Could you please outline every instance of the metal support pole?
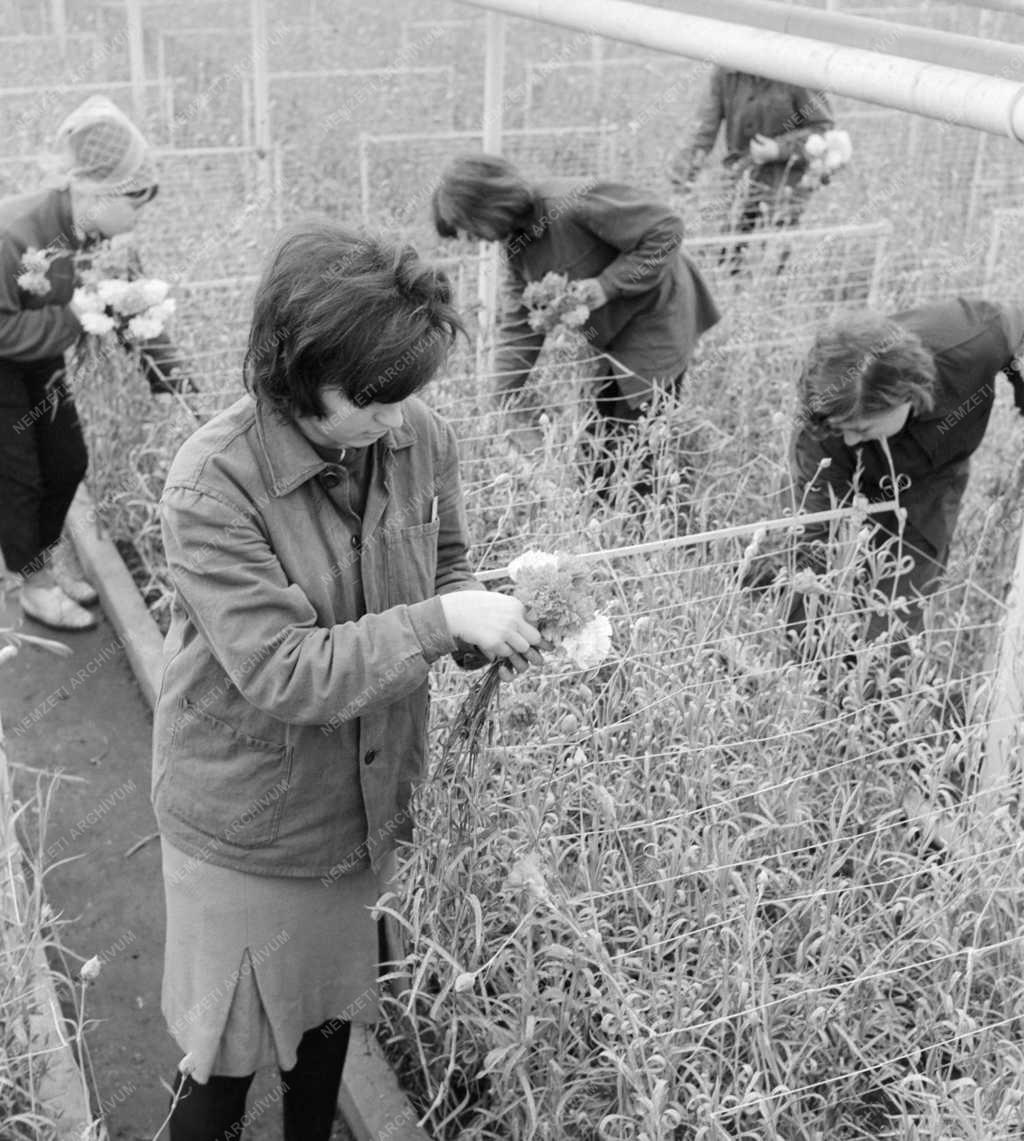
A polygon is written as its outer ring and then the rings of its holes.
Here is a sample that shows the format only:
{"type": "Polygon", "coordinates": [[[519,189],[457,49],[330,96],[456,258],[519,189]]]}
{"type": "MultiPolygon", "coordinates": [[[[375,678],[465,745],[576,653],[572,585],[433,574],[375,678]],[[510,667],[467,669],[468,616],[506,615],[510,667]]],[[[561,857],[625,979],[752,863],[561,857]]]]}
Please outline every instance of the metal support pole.
{"type": "Polygon", "coordinates": [[[146,113],[145,63],[144,52],[144,38],[140,0],[125,0],[129,47],[130,76],[134,114],[141,127],[144,122],[146,113]]]}
{"type": "Polygon", "coordinates": [[[67,56],[67,23],[66,0],[51,0],[50,6],[51,12],[51,20],[53,27],[53,33],[58,41],[58,48],[61,59],[65,60],[67,56]]]}
{"type": "Polygon", "coordinates": [[[256,149],[260,195],[264,198],[270,191],[273,179],[269,102],[267,11],[266,0],[250,0],[252,109],[253,113],[253,142],[256,149]]]}
{"type": "Polygon", "coordinates": [[[269,99],[267,13],[266,0],[250,0],[251,28],[251,68],[253,124],[253,143],[265,155],[269,155],[270,141],[269,99]]]}
{"type": "Polygon", "coordinates": [[[1010,784],[1015,760],[1019,760],[1021,741],[1022,712],[1024,708],[1024,536],[1019,544],[993,687],[985,755],[980,774],[980,787],[976,805],[983,821],[998,805],[1010,799],[1010,784]]]}
{"type": "MultiPolygon", "coordinates": [[[[482,139],[484,152],[500,154],[502,150],[504,98],[505,36],[505,16],[489,11],[486,15],[486,37],[482,139]]],[[[486,373],[493,372],[493,353],[497,321],[500,265],[500,246],[496,243],[480,243],[478,298],[480,304],[477,346],[477,368],[486,373]]]]}
{"type": "MultiPolygon", "coordinates": [[[[604,0],[597,6],[586,0],[462,0],[472,6],[599,35],[659,51],[704,60],[786,82],[908,111],[955,125],[968,126],[1024,142],[1024,87],[1019,80],[1004,79],[997,72],[1016,58],[1013,48],[946,33],[929,53],[932,61],[838,43],[840,20],[847,28],[850,17],[818,12],[818,19],[828,21],[828,39],[769,30],[764,19],[760,27],[627,0],[604,0]],[[963,70],[967,59],[987,61],[982,71],[963,70]],[[936,55],[948,59],[953,49],[960,67],[937,62],[936,55]]],[[[814,13],[800,5],[772,4],[791,21],[814,13]]],[[[901,46],[916,29],[876,21],[887,34],[897,32],[901,46]]],[[[741,0],[721,0],[714,12],[724,14],[725,4],[735,5],[741,0]]],[[[861,34],[871,22],[858,20],[854,26],[861,34]]],[[[677,0],[688,8],[696,0],[677,0]]],[[[766,15],[766,0],[757,7],[766,15]]]]}

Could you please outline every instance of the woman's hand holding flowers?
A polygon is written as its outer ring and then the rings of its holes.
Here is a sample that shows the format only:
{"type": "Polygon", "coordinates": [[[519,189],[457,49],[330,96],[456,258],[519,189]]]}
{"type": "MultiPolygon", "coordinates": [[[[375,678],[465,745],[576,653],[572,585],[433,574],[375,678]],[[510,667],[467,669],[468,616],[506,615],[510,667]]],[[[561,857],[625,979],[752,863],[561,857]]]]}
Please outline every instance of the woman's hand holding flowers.
{"type": "Polygon", "coordinates": [[[451,635],[477,647],[489,660],[502,659],[501,680],[511,680],[516,672],[525,672],[529,667],[543,665],[543,659],[536,647],[544,643],[540,631],[527,619],[524,605],[517,599],[503,594],[481,591],[460,591],[439,596],[451,635]]]}
{"type": "Polygon", "coordinates": [[[595,278],[577,279],[576,286],[585,301],[588,308],[592,311],[600,308],[607,304],[609,299],[599,279],[595,278]]]}
{"type": "Polygon", "coordinates": [[[777,141],[762,134],[758,134],[750,141],[749,148],[750,159],[757,165],[780,160],[781,150],[777,141]]]}

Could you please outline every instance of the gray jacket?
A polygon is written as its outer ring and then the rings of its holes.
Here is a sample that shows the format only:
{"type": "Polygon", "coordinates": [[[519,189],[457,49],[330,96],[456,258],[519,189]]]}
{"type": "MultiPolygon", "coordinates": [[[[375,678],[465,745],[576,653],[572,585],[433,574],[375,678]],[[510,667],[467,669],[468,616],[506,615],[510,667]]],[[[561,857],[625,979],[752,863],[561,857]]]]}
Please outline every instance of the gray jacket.
{"type": "Polygon", "coordinates": [[[410,837],[409,796],[426,760],[429,665],[455,649],[436,594],[479,588],[468,567],[465,515],[451,428],[416,398],[407,401],[405,422],[376,443],[362,528],[336,509],[317,477],[327,466],[294,425],[246,397],[200,428],[180,450],[171,468],[161,503],[164,540],[175,593],[154,727],[153,801],[161,833],[194,858],[250,872],[286,876],[337,876],[379,863],[396,840],[410,837]]]}

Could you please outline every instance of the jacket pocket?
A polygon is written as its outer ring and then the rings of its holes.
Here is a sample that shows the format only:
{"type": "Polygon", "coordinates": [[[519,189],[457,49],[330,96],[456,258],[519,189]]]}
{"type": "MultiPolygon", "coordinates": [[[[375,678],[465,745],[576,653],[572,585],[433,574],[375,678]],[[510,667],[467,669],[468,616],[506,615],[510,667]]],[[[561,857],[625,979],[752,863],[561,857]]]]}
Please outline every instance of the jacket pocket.
{"type": "Polygon", "coordinates": [[[387,563],[388,585],[392,605],[422,601],[434,595],[437,566],[437,548],[440,522],[435,521],[407,528],[393,528],[386,530],[385,548],[387,563]]]}
{"type": "Polygon", "coordinates": [[[214,844],[240,848],[258,848],[276,841],[291,779],[292,749],[288,744],[252,736],[206,712],[185,698],[179,702],[168,749],[169,762],[158,798],[159,806],[182,822],[211,838],[214,844]]]}

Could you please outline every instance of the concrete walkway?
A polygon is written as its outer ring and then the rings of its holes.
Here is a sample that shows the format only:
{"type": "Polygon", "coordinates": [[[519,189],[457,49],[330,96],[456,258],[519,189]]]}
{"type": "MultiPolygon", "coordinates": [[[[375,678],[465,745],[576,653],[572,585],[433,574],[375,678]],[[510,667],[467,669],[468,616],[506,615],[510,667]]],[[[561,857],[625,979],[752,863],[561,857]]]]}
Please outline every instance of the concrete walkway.
{"type": "MultiPolygon", "coordinates": [[[[76,975],[81,961],[97,954],[105,965],[87,994],[88,1046],[110,1137],[119,1141],[149,1141],[165,1117],[169,1097],[161,1082],[169,1082],[181,1053],[167,1032],[159,1009],[164,919],[158,843],[150,840],[128,857],[126,852],[157,829],[149,802],[151,718],[116,634],[104,620],[95,631],[61,638],[74,652],[68,659],[26,648],[0,671],[0,696],[16,797],[22,801],[34,794],[37,778],[63,773],[50,799],[42,845],[48,867],[44,891],[53,910],[69,921],[60,937],[70,956],[65,969],[76,975]]],[[[244,1135],[250,1141],[274,1141],[281,1136],[280,1109],[274,1093],[276,1071],[257,1076],[250,1097],[251,1126],[244,1135]]],[[[339,1122],[334,1141],[349,1141],[349,1132],[339,1122]]],[[[29,621],[24,632],[51,635],[29,621]]],[[[33,814],[26,821],[34,828],[39,818],[33,814]]]]}

